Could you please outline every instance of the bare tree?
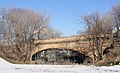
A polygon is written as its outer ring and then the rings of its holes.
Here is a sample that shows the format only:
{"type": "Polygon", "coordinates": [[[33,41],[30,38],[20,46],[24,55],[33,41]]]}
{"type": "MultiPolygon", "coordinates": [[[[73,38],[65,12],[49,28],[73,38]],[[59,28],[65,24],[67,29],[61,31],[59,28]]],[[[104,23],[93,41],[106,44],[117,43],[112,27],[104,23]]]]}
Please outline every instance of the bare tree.
{"type": "Polygon", "coordinates": [[[111,36],[111,29],[112,31],[111,25],[109,20],[108,22],[109,18],[108,20],[107,18],[103,16],[104,17],[100,16],[100,14],[96,12],[97,13],[93,13],[89,15],[87,15],[83,17],[83,21],[84,21],[87,28],[86,29],[86,33],[85,31],[86,35],[85,37],[89,40],[89,45],[93,52],[93,64],[96,60],[100,59],[98,60],[102,60],[103,58],[103,49],[104,45],[107,40],[107,37],[108,39],[110,34],[111,36]]]}
{"type": "Polygon", "coordinates": [[[7,28],[6,30],[7,25],[5,20],[6,16],[5,17],[6,13],[6,8],[0,7],[0,43],[4,43],[6,41],[4,40],[8,38],[5,38],[5,36],[7,33],[7,28]]]}
{"type": "Polygon", "coordinates": [[[45,38],[43,39],[54,37],[60,37],[61,34],[57,32],[54,31],[49,25],[49,16],[48,16],[43,13],[37,12],[30,10],[18,8],[9,8],[11,9],[1,10],[0,13],[1,11],[0,15],[1,19],[0,17],[0,27],[1,25],[0,30],[1,30],[0,33],[0,39],[1,39],[6,42],[4,44],[6,43],[10,45],[11,45],[12,48],[15,53],[19,54],[19,60],[29,61],[29,60],[31,56],[31,51],[35,46],[34,40],[42,39],[45,38]]]}
{"type": "Polygon", "coordinates": [[[39,33],[40,34],[38,39],[43,39],[54,38],[58,38],[62,36],[62,32],[61,32],[58,30],[56,30],[50,27],[47,27],[45,28],[41,31],[40,32],[36,32],[37,35],[39,33]]]}
{"type": "MultiPolygon", "coordinates": [[[[10,30],[12,30],[8,33],[11,33],[11,42],[12,40],[16,48],[22,56],[21,56],[22,58],[25,57],[24,60],[26,60],[30,59],[31,53],[31,51],[34,47],[33,41],[34,35],[34,33],[37,29],[39,24],[39,28],[40,26],[43,27],[41,26],[45,24],[41,24],[44,22],[40,20],[42,16],[42,15],[36,12],[30,11],[32,10],[28,10],[17,8],[12,8],[8,10],[7,13],[7,23],[10,27],[10,30]]],[[[39,30],[40,32],[40,29],[39,30]]]]}
{"type": "Polygon", "coordinates": [[[120,4],[115,4],[112,8],[112,13],[113,19],[113,23],[115,27],[116,30],[117,28],[116,36],[118,37],[119,36],[120,24],[120,4]]]}
{"type": "Polygon", "coordinates": [[[11,48],[12,52],[16,53],[18,56],[16,57],[20,59],[18,60],[30,61],[31,53],[31,51],[35,46],[34,40],[44,39],[51,38],[59,37],[61,36],[61,32],[57,31],[56,31],[49,26],[49,16],[43,13],[39,12],[37,12],[30,10],[18,8],[12,8],[8,9],[4,8],[0,10],[0,42],[4,43],[2,44],[7,44],[11,46],[11,48]]]}

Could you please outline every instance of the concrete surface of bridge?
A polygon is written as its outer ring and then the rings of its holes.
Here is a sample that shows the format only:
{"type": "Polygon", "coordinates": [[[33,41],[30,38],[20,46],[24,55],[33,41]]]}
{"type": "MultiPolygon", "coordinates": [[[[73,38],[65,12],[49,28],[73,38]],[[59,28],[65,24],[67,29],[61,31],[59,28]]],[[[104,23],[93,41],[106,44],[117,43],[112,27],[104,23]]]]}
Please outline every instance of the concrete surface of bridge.
{"type": "MultiPolygon", "coordinates": [[[[58,49],[56,48],[61,49],[68,49],[80,52],[81,53],[92,58],[93,56],[92,51],[89,46],[89,41],[87,40],[86,39],[84,36],[72,36],[74,37],[70,37],[58,38],[54,38],[43,40],[35,40],[35,42],[37,45],[36,46],[32,51],[32,55],[36,53],[37,52],[38,52],[48,49],[52,49],[50,48],[54,49],[52,48],[58,49]]],[[[106,47],[109,45],[108,42],[106,47]]]]}

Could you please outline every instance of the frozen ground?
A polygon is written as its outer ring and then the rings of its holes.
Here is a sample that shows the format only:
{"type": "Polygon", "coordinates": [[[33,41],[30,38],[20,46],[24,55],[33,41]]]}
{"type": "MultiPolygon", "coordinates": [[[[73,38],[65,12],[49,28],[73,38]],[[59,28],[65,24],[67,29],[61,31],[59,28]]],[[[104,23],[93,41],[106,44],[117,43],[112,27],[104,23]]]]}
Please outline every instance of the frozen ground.
{"type": "Polygon", "coordinates": [[[27,65],[13,64],[9,63],[1,58],[0,59],[0,73],[120,73],[120,66],[116,66],[118,65],[114,66],[106,67],[105,66],[99,67],[91,66],[77,65],[27,65]]]}

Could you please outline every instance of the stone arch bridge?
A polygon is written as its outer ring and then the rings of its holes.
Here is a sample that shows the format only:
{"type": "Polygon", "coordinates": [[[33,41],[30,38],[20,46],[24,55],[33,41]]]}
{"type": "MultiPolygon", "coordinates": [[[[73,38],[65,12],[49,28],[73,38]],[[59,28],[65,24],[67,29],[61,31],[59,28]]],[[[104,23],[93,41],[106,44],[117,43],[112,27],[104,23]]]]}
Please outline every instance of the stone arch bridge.
{"type": "MultiPolygon", "coordinates": [[[[57,48],[60,49],[68,49],[80,52],[81,53],[92,58],[93,56],[91,48],[90,50],[88,43],[89,45],[89,41],[87,40],[86,39],[84,36],[71,36],[73,37],[69,37],[57,38],[52,38],[44,40],[35,40],[36,47],[33,49],[31,53],[32,55],[36,53],[44,50],[53,48],[54,50],[54,48],[57,49],[57,48]]],[[[109,44],[110,43],[105,43],[105,47],[103,48],[106,48],[109,44]]]]}

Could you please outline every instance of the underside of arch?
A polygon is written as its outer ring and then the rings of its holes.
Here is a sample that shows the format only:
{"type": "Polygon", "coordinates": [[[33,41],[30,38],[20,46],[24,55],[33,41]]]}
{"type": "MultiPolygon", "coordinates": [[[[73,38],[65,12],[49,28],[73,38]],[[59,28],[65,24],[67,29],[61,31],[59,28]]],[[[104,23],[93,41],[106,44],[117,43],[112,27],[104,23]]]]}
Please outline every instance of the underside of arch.
{"type": "Polygon", "coordinates": [[[32,61],[35,61],[36,64],[40,64],[53,63],[61,64],[64,63],[78,63],[79,64],[84,62],[86,58],[87,57],[83,54],[77,51],[69,49],[65,49],[55,48],[49,48],[41,51],[39,51],[32,55],[32,61]]]}

